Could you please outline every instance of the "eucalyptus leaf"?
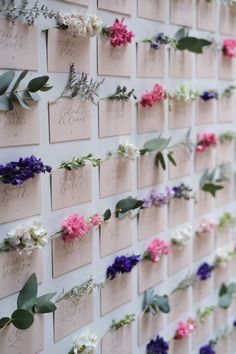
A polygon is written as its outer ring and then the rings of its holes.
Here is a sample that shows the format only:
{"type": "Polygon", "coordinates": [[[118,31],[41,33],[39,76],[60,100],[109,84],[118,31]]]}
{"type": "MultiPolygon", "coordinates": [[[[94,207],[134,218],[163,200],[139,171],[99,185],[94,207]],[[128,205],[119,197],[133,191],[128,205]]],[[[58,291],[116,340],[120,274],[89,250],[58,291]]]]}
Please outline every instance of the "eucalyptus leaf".
{"type": "Polygon", "coordinates": [[[15,91],[18,87],[21,81],[25,78],[28,73],[28,70],[25,70],[21,72],[18,78],[12,88],[11,93],[14,93],[15,91]]]}
{"type": "Polygon", "coordinates": [[[188,35],[188,31],[183,27],[179,29],[176,33],[174,38],[178,41],[182,38],[186,37],[188,35]]]}
{"type": "Polygon", "coordinates": [[[8,71],[4,73],[0,76],[0,95],[3,95],[7,90],[15,76],[15,75],[14,71],[8,71]]]}
{"type": "Polygon", "coordinates": [[[165,139],[167,138],[157,137],[159,138],[155,138],[148,141],[144,144],[144,150],[146,150],[150,152],[155,151],[163,151],[169,144],[171,140],[171,138],[165,139]]]}
{"type": "Polygon", "coordinates": [[[27,329],[31,327],[34,321],[34,317],[32,313],[24,309],[19,309],[15,311],[14,311],[11,317],[11,321],[14,326],[18,329],[23,330],[27,329]]]}
{"type": "Polygon", "coordinates": [[[175,159],[173,158],[173,154],[172,153],[168,153],[167,156],[170,162],[175,166],[177,166],[175,159]]]}
{"type": "Polygon", "coordinates": [[[206,192],[208,192],[214,197],[216,196],[216,192],[219,190],[223,189],[224,187],[220,185],[218,185],[211,183],[206,183],[206,184],[202,186],[202,190],[206,192]]]}
{"type": "Polygon", "coordinates": [[[24,93],[24,99],[30,99],[36,102],[38,102],[42,99],[40,97],[37,93],[26,91],[24,93]]]}
{"type": "Polygon", "coordinates": [[[38,287],[37,284],[37,278],[35,273],[33,273],[28,280],[24,286],[21,290],[18,296],[17,301],[17,309],[26,309],[24,310],[32,311],[32,309],[35,303],[36,303],[38,287]]]}
{"type": "Polygon", "coordinates": [[[156,295],[156,302],[160,311],[164,313],[169,313],[170,311],[170,307],[168,297],[167,295],[162,296],[156,295]]]}
{"type": "Polygon", "coordinates": [[[227,288],[228,292],[234,294],[232,293],[236,292],[236,283],[230,283],[227,288]]]}
{"type": "Polygon", "coordinates": [[[111,217],[111,211],[112,210],[108,209],[104,212],[103,217],[104,221],[108,221],[111,217]]]}
{"type": "Polygon", "coordinates": [[[11,320],[9,317],[4,317],[0,319],[0,329],[5,327],[6,325],[10,324],[11,320]]]}
{"type": "Polygon", "coordinates": [[[191,50],[191,48],[195,46],[196,44],[197,46],[198,40],[198,39],[194,37],[183,37],[185,38],[181,38],[178,42],[176,46],[178,50],[191,50]]]}
{"type": "Polygon", "coordinates": [[[218,304],[219,306],[220,307],[224,309],[226,309],[231,305],[232,299],[232,295],[231,293],[227,293],[225,294],[219,298],[218,304]]]}
{"type": "Polygon", "coordinates": [[[54,86],[44,85],[45,86],[41,87],[40,91],[45,92],[46,92],[52,89],[53,87],[54,86]]]}
{"type": "Polygon", "coordinates": [[[15,101],[19,104],[20,104],[21,107],[25,109],[30,110],[31,108],[30,106],[19,94],[13,93],[10,98],[15,101]]]}
{"type": "Polygon", "coordinates": [[[219,296],[222,296],[227,293],[228,289],[225,283],[223,283],[220,288],[219,292],[219,296]]]}
{"type": "Polygon", "coordinates": [[[117,215],[125,213],[129,211],[130,210],[132,210],[142,206],[143,205],[143,201],[142,200],[138,200],[134,198],[130,197],[128,197],[128,198],[120,200],[116,205],[115,210],[116,208],[116,213],[117,215]]]}
{"type": "Polygon", "coordinates": [[[50,301],[56,294],[55,292],[53,293],[49,293],[41,296],[36,299],[34,306],[34,312],[39,313],[48,313],[53,312],[57,309],[56,308],[55,304],[50,301]]]}
{"type": "Polygon", "coordinates": [[[14,107],[12,101],[8,98],[10,97],[8,97],[4,95],[5,96],[0,96],[0,111],[9,111],[13,110],[14,107]]]}
{"type": "Polygon", "coordinates": [[[156,155],[155,162],[156,166],[159,167],[159,162],[160,164],[164,171],[165,169],[166,171],[166,165],[164,157],[162,153],[160,152],[159,151],[156,155]]]}
{"type": "Polygon", "coordinates": [[[38,77],[31,80],[28,85],[27,87],[28,91],[32,92],[36,92],[42,89],[49,79],[49,77],[47,76],[41,76],[43,77],[38,77]]]}

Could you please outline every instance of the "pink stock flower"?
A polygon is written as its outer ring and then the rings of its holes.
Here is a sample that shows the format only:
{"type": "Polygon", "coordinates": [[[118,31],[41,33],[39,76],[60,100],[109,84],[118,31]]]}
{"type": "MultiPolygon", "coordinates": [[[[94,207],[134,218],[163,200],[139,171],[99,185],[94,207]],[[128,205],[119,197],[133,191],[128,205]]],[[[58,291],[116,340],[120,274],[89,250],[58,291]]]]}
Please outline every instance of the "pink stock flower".
{"type": "Polygon", "coordinates": [[[203,219],[201,223],[197,229],[196,231],[196,235],[199,236],[208,236],[213,232],[215,227],[217,224],[218,223],[213,220],[209,219],[203,219]]]}
{"type": "Polygon", "coordinates": [[[195,321],[191,318],[189,318],[186,323],[180,321],[178,324],[178,325],[174,339],[179,340],[180,340],[186,337],[192,332],[193,332],[196,327],[196,325],[195,321]]]}
{"type": "Polygon", "coordinates": [[[62,231],[62,237],[64,242],[71,242],[76,239],[80,239],[82,237],[86,234],[90,232],[91,228],[91,226],[84,218],[84,217],[79,214],[73,214],[71,215],[65,219],[62,225],[63,230],[62,231]]]}
{"type": "Polygon", "coordinates": [[[110,43],[113,48],[114,46],[114,48],[118,46],[128,44],[126,43],[131,43],[133,38],[135,37],[135,35],[132,31],[128,31],[128,30],[127,26],[123,24],[124,20],[124,18],[122,18],[120,22],[118,18],[117,17],[114,23],[111,27],[106,28],[107,33],[110,39],[110,43]]]}
{"type": "Polygon", "coordinates": [[[170,253],[171,251],[171,244],[168,242],[158,239],[154,239],[148,246],[147,251],[148,255],[153,262],[158,262],[160,259],[162,255],[166,255],[170,253]]]}
{"type": "Polygon", "coordinates": [[[225,39],[223,43],[223,54],[226,56],[230,58],[236,57],[236,40],[232,39],[225,39]]]}
{"type": "Polygon", "coordinates": [[[100,226],[102,225],[104,221],[103,216],[102,216],[97,213],[93,215],[89,218],[88,222],[91,226],[96,227],[100,226]]]}
{"type": "Polygon", "coordinates": [[[152,91],[146,91],[141,98],[140,103],[143,107],[150,106],[148,107],[152,107],[156,102],[162,102],[166,97],[166,95],[164,87],[156,83],[152,91]]]}
{"type": "Polygon", "coordinates": [[[212,133],[199,133],[198,136],[198,140],[196,150],[199,152],[204,152],[205,150],[211,146],[213,146],[213,147],[217,144],[218,140],[216,134],[212,133]]]}

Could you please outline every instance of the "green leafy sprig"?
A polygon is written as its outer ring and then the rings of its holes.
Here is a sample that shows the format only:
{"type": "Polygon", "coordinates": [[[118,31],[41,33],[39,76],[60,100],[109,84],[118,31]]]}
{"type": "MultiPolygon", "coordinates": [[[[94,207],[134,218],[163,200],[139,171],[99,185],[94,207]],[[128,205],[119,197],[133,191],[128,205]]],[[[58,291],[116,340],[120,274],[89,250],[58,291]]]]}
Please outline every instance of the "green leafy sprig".
{"type": "Polygon", "coordinates": [[[4,317],[0,319],[0,329],[4,329],[6,327],[11,324],[20,330],[24,330],[29,328],[33,325],[34,321],[34,315],[37,314],[49,313],[53,312],[57,309],[55,304],[51,300],[57,293],[49,293],[38,297],[37,295],[38,291],[37,278],[35,273],[33,273],[28,280],[20,292],[17,299],[17,309],[12,313],[11,317],[4,317]]]}
{"type": "Polygon", "coordinates": [[[217,223],[218,228],[222,229],[227,225],[233,225],[231,226],[235,225],[236,221],[236,219],[234,215],[233,215],[229,212],[224,212],[219,219],[218,224],[217,223]]]}
{"type": "Polygon", "coordinates": [[[139,200],[130,196],[117,202],[115,209],[116,217],[121,217],[119,216],[123,215],[132,210],[134,210],[142,207],[143,203],[144,203],[143,200],[139,200]]]}
{"type": "Polygon", "coordinates": [[[62,301],[66,301],[71,302],[77,304],[80,302],[83,297],[83,296],[91,294],[95,289],[99,289],[104,287],[105,282],[99,283],[94,282],[92,275],[90,278],[81,284],[73,287],[73,288],[66,292],[63,290],[56,300],[56,304],[62,301]]]}
{"type": "Polygon", "coordinates": [[[26,88],[20,90],[19,85],[26,76],[28,74],[28,70],[23,70],[9,91],[7,91],[12,83],[15,77],[15,72],[11,70],[4,73],[0,76],[0,110],[6,111],[10,111],[14,109],[14,104],[19,104],[22,108],[27,109],[32,109],[28,102],[37,102],[41,100],[41,99],[37,92],[42,91],[40,92],[45,92],[53,88],[47,84],[49,77],[47,76],[38,77],[30,80],[26,88]]]}
{"type": "Polygon", "coordinates": [[[224,132],[220,134],[219,133],[219,137],[220,143],[231,142],[232,142],[235,137],[235,133],[231,131],[227,131],[225,132],[224,132]]]}
{"type": "Polygon", "coordinates": [[[174,289],[172,292],[173,293],[179,290],[185,290],[192,286],[194,286],[198,280],[198,278],[196,274],[192,274],[194,275],[190,275],[186,276],[186,278],[179,282],[179,283],[174,289]]]}
{"type": "Polygon", "coordinates": [[[129,91],[128,90],[125,85],[122,87],[118,85],[114,94],[108,96],[107,99],[112,100],[123,100],[127,101],[128,100],[132,97],[136,100],[137,98],[134,93],[134,89],[133,89],[129,91]]]}
{"type": "Polygon", "coordinates": [[[70,171],[74,169],[78,169],[87,165],[87,164],[91,164],[93,166],[91,167],[96,167],[100,165],[103,162],[102,159],[93,157],[93,154],[87,154],[89,155],[79,157],[75,157],[70,161],[63,161],[60,166],[60,169],[64,168],[70,171]]]}
{"type": "Polygon", "coordinates": [[[198,310],[197,317],[198,315],[198,319],[201,324],[204,324],[205,322],[207,317],[213,314],[215,309],[215,306],[208,306],[202,309],[203,310],[198,310]]]}
{"type": "Polygon", "coordinates": [[[228,285],[227,285],[224,283],[223,283],[220,288],[218,296],[219,296],[218,301],[218,306],[223,309],[227,309],[231,304],[233,299],[233,296],[236,291],[236,283],[231,283],[228,285]]]}
{"type": "Polygon", "coordinates": [[[129,325],[133,322],[135,321],[135,314],[127,314],[123,319],[116,321],[113,319],[112,323],[110,327],[111,332],[112,331],[115,331],[119,329],[124,326],[129,325]]]}
{"type": "Polygon", "coordinates": [[[69,76],[67,83],[61,95],[61,97],[68,98],[72,98],[78,96],[86,100],[88,100],[94,104],[97,104],[98,92],[99,87],[103,84],[104,80],[104,79],[98,81],[91,79],[88,78],[88,74],[83,72],[81,73],[77,73],[75,68],[75,64],[73,62],[70,67],[69,76]]]}
{"type": "Polygon", "coordinates": [[[230,97],[235,93],[236,87],[235,85],[231,85],[229,86],[223,91],[222,96],[225,97],[230,97]]]}
{"type": "Polygon", "coordinates": [[[164,313],[168,313],[170,312],[170,308],[168,296],[166,295],[160,296],[156,294],[154,294],[154,290],[152,289],[150,289],[146,291],[144,295],[143,308],[143,313],[145,314],[149,314],[153,316],[157,315],[159,311],[163,312],[164,313]]]}
{"type": "Polygon", "coordinates": [[[187,50],[193,53],[199,54],[203,53],[203,47],[208,46],[209,46],[213,43],[203,38],[197,38],[193,36],[189,36],[189,32],[190,31],[185,28],[180,28],[176,33],[174,39],[173,46],[174,48],[182,51],[183,50],[187,50]]]}
{"type": "Polygon", "coordinates": [[[216,192],[224,188],[223,182],[231,180],[230,179],[230,172],[227,164],[224,164],[217,167],[212,170],[207,169],[202,176],[200,180],[200,188],[204,191],[209,193],[214,197],[216,196],[216,192]]]}

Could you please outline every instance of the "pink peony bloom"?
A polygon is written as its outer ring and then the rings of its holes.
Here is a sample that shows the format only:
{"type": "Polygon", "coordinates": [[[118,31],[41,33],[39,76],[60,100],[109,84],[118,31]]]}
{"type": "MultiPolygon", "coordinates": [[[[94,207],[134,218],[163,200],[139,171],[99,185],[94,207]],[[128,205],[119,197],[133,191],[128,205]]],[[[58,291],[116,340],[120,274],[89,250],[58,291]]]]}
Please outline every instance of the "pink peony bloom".
{"type": "Polygon", "coordinates": [[[225,39],[223,43],[223,54],[226,56],[230,58],[236,57],[236,40],[232,39],[225,39]]]}
{"type": "Polygon", "coordinates": [[[125,25],[123,25],[124,19],[123,17],[120,22],[118,18],[117,17],[113,25],[113,26],[107,28],[107,32],[110,39],[110,43],[113,48],[114,46],[114,48],[118,46],[128,44],[126,43],[131,43],[133,38],[135,37],[135,35],[132,31],[128,31],[127,26],[125,25]]]}
{"type": "Polygon", "coordinates": [[[217,144],[218,140],[216,134],[212,133],[199,133],[198,136],[198,140],[196,150],[199,152],[203,152],[208,148],[212,146],[214,147],[217,144]]]}
{"type": "Polygon", "coordinates": [[[79,214],[73,214],[71,215],[65,219],[62,225],[62,237],[64,242],[71,242],[76,239],[79,239],[91,231],[91,226],[84,218],[84,217],[79,214]]]}
{"type": "Polygon", "coordinates": [[[93,215],[89,218],[88,223],[93,227],[97,227],[102,225],[104,221],[103,216],[102,216],[97,213],[93,215]]]}
{"type": "Polygon", "coordinates": [[[171,244],[168,242],[158,239],[154,239],[148,246],[147,250],[148,254],[148,255],[153,262],[158,262],[160,259],[162,255],[166,255],[170,253],[171,251],[171,244]]]}
{"type": "Polygon", "coordinates": [[[193,332],[196,327],[196,325],[195,321],[191,318],[190,317],[186,323],[180,321],[178,324],[178,325],[174,339],[179,340],[180,340],[186,337],[192,332],[193,332]]]}
{"type": "Polygon", "coordinates": [[[152,91],[146,91],[141,98],[140,103],[143,107],[150,106],[148,107],[152,107],[156,102],[162,102],[166,97],[166,95],[164,87],[156,83],[152,91]]]}

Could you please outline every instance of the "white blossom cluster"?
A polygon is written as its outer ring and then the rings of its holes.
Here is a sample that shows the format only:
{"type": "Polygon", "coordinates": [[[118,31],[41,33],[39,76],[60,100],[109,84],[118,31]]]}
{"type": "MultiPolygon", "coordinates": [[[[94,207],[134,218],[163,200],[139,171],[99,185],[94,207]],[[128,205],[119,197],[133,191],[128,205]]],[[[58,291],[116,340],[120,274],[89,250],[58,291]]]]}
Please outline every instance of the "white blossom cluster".
{"type": "Polygon", "coordinates": [[[185,85],[181,84],[178,88],[177,87],[171,96],[175,98],[179,101],[185,102],[189,101],[194,100],[198,97],[199,97],[199,95],[198,91],[196,91],[190,88],[185,85]]]}
{"type": "Polygon", "coordinates": [[[89,332],[85,332],[80,335],[80,336],[75,338],[73,342],[73,348],[71,352],[71,353],[76,354],[89,354],[96,349],[96,348],[98,344],[98,337],[94,334],[89,332]]]}
{"type": "Polygon", "coordinates": [[[139,149],[136,148],[134,144],[127,140],[123,140],[120,144],[118,148],[118,156],[120,157],[124,157],[128,158],[132,160],[135,160],[139,155],[140,157],[140,153],[139,149]]]}
{"type": "Polygon", "coordinates": [[[175,246],[179,247],[180,248],[184,248],[193,236],[193,229],[191,225],[187,225],[178,229],[174,232],[172,233],[171,238],[171,243],[175,246]]]}
{"type": "Polygon", "coordinates": [[[41,223],[37,222],[33,222],[32,224],[27,224],[20,227],[7,233],[7,237],[4,239],[4,243],[8,245],[10,249],[16,250],[20,254],[30,254],[33,250],[37,249],[41,249],[45,247],[48,243],[48,236],[47,232],[45,228],[41,223]]]}
{"type": "Polygon", "coordinates": [[[233,253],[234,253],[231,249],[227,248],[219,247],[216,251],[216,257],[215,262],[216,266],[226,267],[228,262],[230,262],[233,258],[233,253]]]}
{"type": "Polygon", "coordinates": [[[67,14],[59,13],[58,16],[58,24],[63,30],[63,26],[73,37],[81,37],[86,38],[96,36],[101,30],[103,22],[102,22],[101,18],[96,15],[89,15],[85,13],[79,12],[76,12],[72,13],[65,13],[67,14]]]}

